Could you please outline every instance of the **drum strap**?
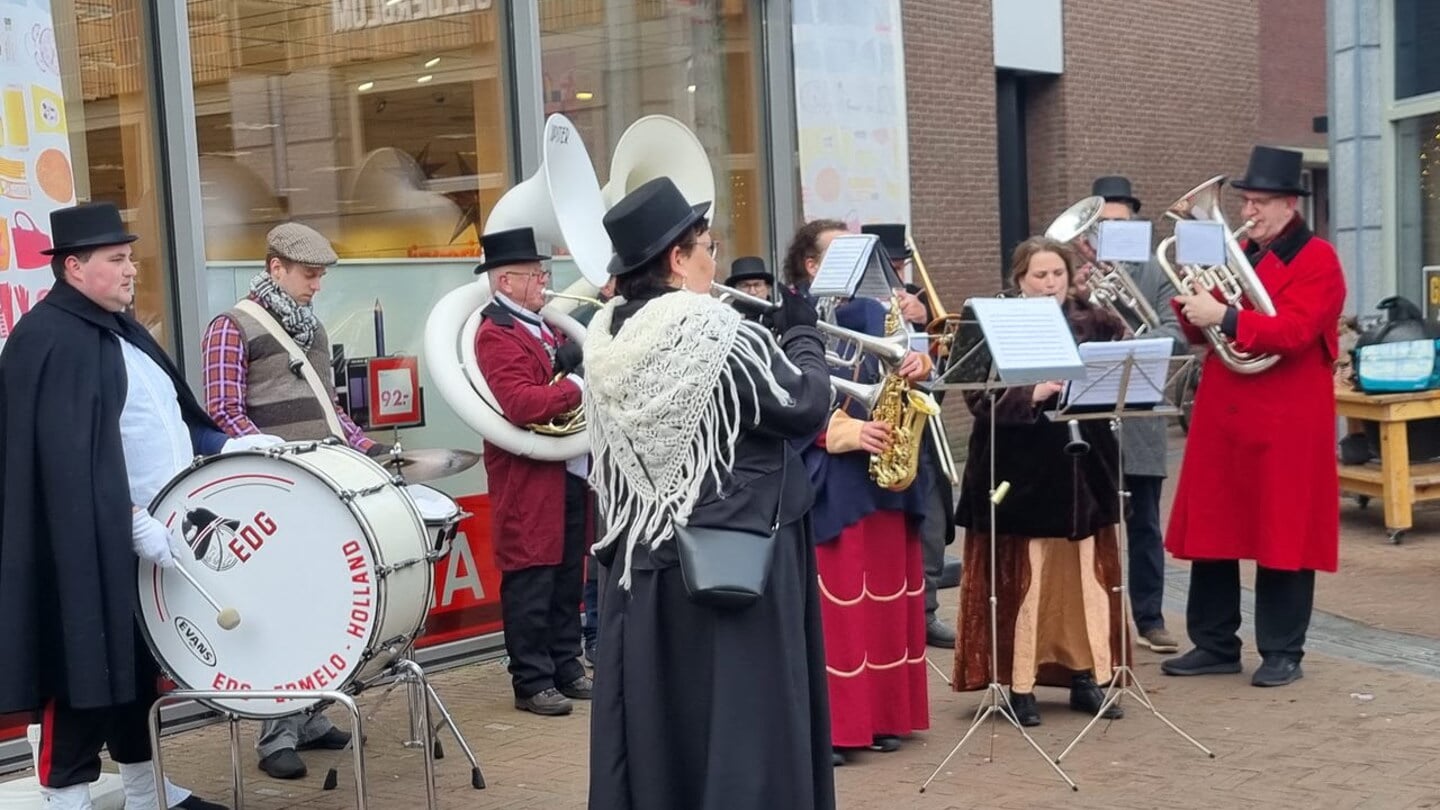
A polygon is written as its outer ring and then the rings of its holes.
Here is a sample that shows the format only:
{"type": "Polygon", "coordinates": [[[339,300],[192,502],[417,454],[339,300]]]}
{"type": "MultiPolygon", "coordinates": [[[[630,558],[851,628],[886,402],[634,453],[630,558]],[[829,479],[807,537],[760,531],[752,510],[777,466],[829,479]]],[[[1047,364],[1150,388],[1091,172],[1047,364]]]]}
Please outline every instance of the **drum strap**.
{"type": "Polygon", "coordinates": [[[290,358],[290,368],[299,370],[321,404],[321,409],[331,433],[343,440],[347,436],[340,423],[332,399],[306,354],[283,328],[270,312],[251,299],[247,298],[236,303],[236,308],[255,319],[273,336],[290,358]]]}

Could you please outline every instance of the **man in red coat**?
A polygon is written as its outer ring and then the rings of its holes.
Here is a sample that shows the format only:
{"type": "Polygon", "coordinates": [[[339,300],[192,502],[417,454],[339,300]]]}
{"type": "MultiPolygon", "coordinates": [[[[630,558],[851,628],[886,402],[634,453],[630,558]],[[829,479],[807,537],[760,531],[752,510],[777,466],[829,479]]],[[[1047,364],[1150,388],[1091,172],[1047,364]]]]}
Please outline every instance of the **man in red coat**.
{"type": "Polygon", "coordinates": [[[1245,178],[1231,183],[1243,196],[1242,216],[1254,222],[1242,247],[1274,305],[1273,317],[1249,308],[1230,307],[1208,294],[1176,297],[1175,303],[1190,341],[1200,343],[1204,327],[1219,326],[1234,348],[1248,353],[1278,356],[1279,361],[1263,372],[1241,375],[1223,364],[1212,350],[1205,361],[1165,546],[1178,558],[1192,560],[1186,627],[1195,649],[1161,664],[1169,676],[1241,672],[1239,559],[1256,561],[1255,637],[1263,662],[1251,678],[1255,686],[1282,686],[1303,677],[1300,663],[1312,608],[1315,571],[1336,571],[1338,551],[1338,482],[1335,452],[1336,422],[1332,364],[1338,353],[1337,324],[1347,290],[1334,247],[1311,232],[1296,209],[1299,197],[1309,194],[1301,185],[1301,153],[1261,146],[1254,149],[1245,178]]]}
{"type": "MultiPolygon", "coordinates": [[[[580,606],[587,530],[586,456],[570,461],[545,461],[515,455],[486,440],[483,449],[492,511],[492,540],[496,564],[501,572],[501,608],[516,708],[544,715],[564,715],[572,710],[571,699],[589,700],[593,686],[579,659],[581,648],[580,606]]],[[[484,309],[475,344],[478,366],[506,419],[517,427],[546,422],[582,404],[582,382],[576,373],[551,383],[557,373],[577,371],[581,358],[580,348],[540,318],[548,274],[529,227],[482,236],[484,260],[475,273],[487,272],[495,299],[484,309]]]]}

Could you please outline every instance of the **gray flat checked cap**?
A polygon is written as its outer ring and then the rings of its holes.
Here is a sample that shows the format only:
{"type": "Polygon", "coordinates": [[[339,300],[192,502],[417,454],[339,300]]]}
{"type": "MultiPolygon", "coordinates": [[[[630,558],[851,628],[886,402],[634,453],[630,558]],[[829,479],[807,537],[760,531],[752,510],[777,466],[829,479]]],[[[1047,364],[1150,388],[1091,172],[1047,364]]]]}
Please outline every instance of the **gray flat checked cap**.
{"type": "Polygon", "coordinates": [[[327,238],[315,230],[301,223],[289,222],[273,228],[267,235],[267,247],[269,252],[295,263],[316,266],[329,266],[338,262],[338,257],[327,238]]]}

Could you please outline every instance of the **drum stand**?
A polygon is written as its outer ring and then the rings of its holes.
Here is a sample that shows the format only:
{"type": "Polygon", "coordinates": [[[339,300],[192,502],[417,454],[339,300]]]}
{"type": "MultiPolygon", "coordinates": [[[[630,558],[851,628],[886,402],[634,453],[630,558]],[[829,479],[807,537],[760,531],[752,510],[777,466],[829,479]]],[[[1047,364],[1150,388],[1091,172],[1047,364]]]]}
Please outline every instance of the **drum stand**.
{"type": "MultiPolygon", "coordinates": [[[[363,733],[361,712],[351,696],[343,692],[323,690],[232,690],[175,690],[160,696],[151,707],[148,720],[148,729],[152,751],[152,762],[158,797],[166,796],[160,733],[160,714],[163,707],[170,703],[192,700],[206,702],[225,700],[320,700],[341,704],[351,716],[353,724],[350,748],[353,756],[356,799],[356,810],[366,810],[366,781],[363,748],[363,733]]],[[[241,759],[240,716],[218,708],[228,721],[232,772],[233,810],[244,810],[244,796],[241,759]]],[[[428,806],[434,809],[433,765],[426,756],[428,806]]],[[[428,711],[428,707],[422,706],[422,711],[428,711]]]]}
{"type": "Polygon", "coordinates": [[[438,736],[442,728],[448,728],[460,746],[471,767],[471,786],[477,790],[485,789],[486,784],[477,759],[454,719],[419,665],[414,662],[413,642],[385,674],[396,676],[385,688],[371,710],[371,719],[394,690],[403,683],[407,689],[410,729],[410,738],[401,743],[405,748],[426,748],[427,767],[433,768],[433,760],[444,759],[444,751],[438,736]],[[432,725],[428,708],[430,700],[441,717],[432,725]]]}
{"type": "MultiPolygon", "coordinates": [[[[996,509],[1009,487],[1009,482],[995,483],[995,423],[994,414],[998,388],[987,384],[990,407],[990,480],[992,484],[989,500],[989,576],[990,678],[971,724],[959,741],[919,788],[922,794],[986,720],[997,714],[1017,731],[1029,746],[1074,790],[1078,791],[1078,786],[1058,764],[1058,758],[1053,760],[1018,721],[1006,689],[999,681],[998,666],[998,619],[996,589],[996,509]]],[[[992,732],[990,762],[994,759],[993,747],[994,736],[992,732]]]]}
{"type": "MultiPolygon", "coordinates": [[[[1128,694],[1174,732],[1213,759],[1215,754],[1162,714],[1155,706],[1130,665],[1129,655],[1133,612],[1129,597],[1128,578],[1129,573],[1127,524],[1125,514],[1129,493],[1125,487],[1123,465],[1123,433],[1121,417],[1132,418],[1165,418],[1177,412],[1175,407],[1159,407],[1147,410],[1126,410],[1125,405],[1131,373],[1138,365],[1131,355],[1116,363],[1120,376],[1119,391],[1113,411],[1094,414],[1068,414],[1064,418],[1072,420],[1107,419],[1116,438],[1117,454],[1116,472],[1118,505],[1117,542],[1120,566],[1119,586],[1111,590],[1120,594],[1121,641],[1119,663],[1115,666],[1103,700],[1096,714],[1055,759],[1057,764],[1091,731],[1110,707],[1119,704],[1123,696],[1128,694]]],[[[1180,365],[1172,374],[1178,376],[1194,359],[1187,356],[1171,358],[1180,365]]],[[[1169,379],[1162,391],[1170,390],[1169,379]]]]}

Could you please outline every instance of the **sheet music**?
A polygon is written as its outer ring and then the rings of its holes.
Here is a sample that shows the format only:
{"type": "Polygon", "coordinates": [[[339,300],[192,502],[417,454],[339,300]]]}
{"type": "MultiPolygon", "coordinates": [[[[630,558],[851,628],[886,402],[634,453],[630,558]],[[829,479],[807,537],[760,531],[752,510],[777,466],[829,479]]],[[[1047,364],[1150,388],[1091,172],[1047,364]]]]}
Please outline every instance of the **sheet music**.
{"type": "Polygon", "coordinates": [[[1145,220],[1108,220],[1100,223],[1097,257],[1101,262],[1120,262],[1144,264],[1149,261],[1151,250],[1152,224],[1145,220]]]}
{"type": "Polygon", "coordinates": [[[1176,223],[1175,231],[1176,243],[1176,261],[1180,265],[1218,266],[1226,263],[1225,225],[1218,222],[1193,220],[1182,220],[1176,223]]]}
{"type": "Polygon", "coordinates": [[[984,334],[986,345],[993,358],[1000,380],[1009,384],[1021,385],[1046,381],[1076,379],[1084,376],[1085,370],[1064,314],[1055,298],[1048,296],[1041,298],[973,298],[966,303],[973,308],[984,334]]]}
{"type": "Polygon", "coordinates": [[[845,234],[834,237],[828,247],[810,287],[811,294],[817,297],[829,297],[848,298],[854,297],[863,275],[875,252],[878,237],[871,234],[845,234]]]}
{"type": "Polygon", "coordinates": [[[1085,368],[1085,374],[1067,384],[1062,400],[1062,408],[1080,408],[1098,406],[1113,407],[1120,399],[1120,384],[1125,375],[1123,362],[1126,357],[1133,357],[1125,393],[1125,405],[1130,406],[1156,405],[1164,401],[1164,387],[1168,377],[1169,364],[1174,341],[1171,337],[1121,341],[1087,342],[1080,345],[1078,351],[1085,368]]]}

